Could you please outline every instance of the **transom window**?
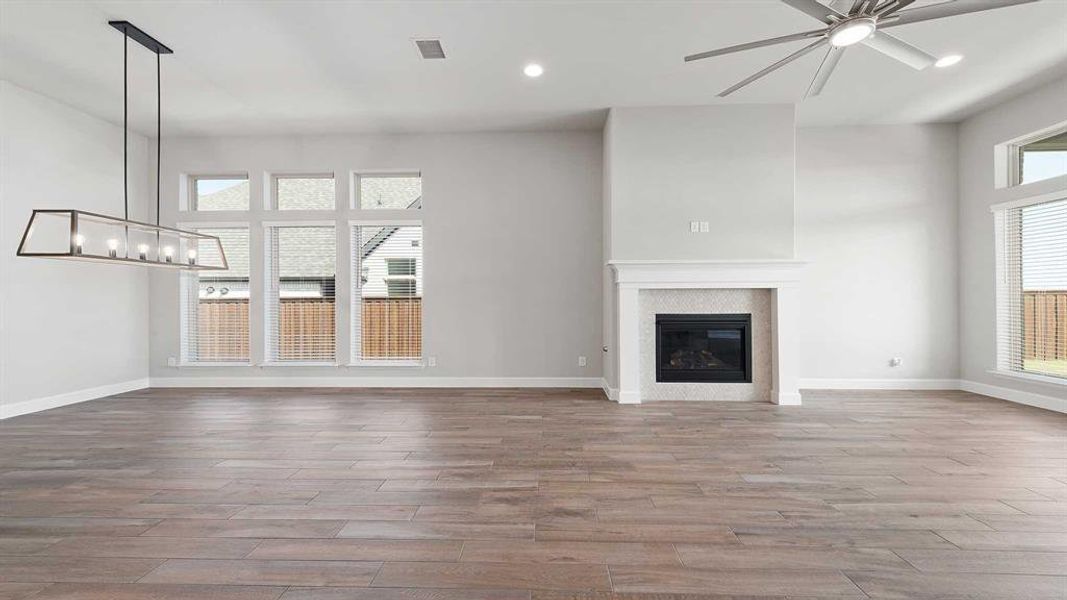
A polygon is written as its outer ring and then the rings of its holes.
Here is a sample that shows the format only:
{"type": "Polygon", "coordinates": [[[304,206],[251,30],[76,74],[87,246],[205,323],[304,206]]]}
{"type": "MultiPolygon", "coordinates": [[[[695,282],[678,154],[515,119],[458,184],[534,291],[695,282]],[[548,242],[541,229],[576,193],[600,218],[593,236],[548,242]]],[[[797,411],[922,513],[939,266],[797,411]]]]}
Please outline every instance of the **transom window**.
{"type": "Polygon", "coordinates": [[[246,175],[215,175],[213,176],[194,176],[189,178],[189,186],[190,192],[189,205],[191,211],[223,211],[227,210],[248,211],[250,194],[248,178],[246,175]]]}
{"type": "Polygon", "coordinates": [[[358,174],[354,176],[354,180],[356,192],[356,207],[365,210],[397,210],[422,209],[422,182],[421,175],[417,173],[398,173],[396,174],[358,174]]]}
{"type": "Polygon", "coordinates": [[[280,210],[333,210],[336,205],[335,177],[331,174],[327,175],[295,176],[291,175],[276,175],[272,178],[274,191],[274,207],[280,210]]]}

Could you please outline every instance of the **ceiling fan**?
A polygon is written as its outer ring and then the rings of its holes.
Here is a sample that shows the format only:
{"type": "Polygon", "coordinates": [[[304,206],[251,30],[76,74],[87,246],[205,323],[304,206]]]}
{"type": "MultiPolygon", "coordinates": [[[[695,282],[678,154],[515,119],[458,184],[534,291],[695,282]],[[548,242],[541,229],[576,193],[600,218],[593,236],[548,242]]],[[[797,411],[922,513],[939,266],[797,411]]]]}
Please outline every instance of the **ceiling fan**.
{"type": "Polygon", "coordinates": [[[1038,0],[951,0],[904,10],[916,0],[830,0],[826,5],[816,0],[780,0],[786,4],[824,23],[824,28],[757,41],[689,55],[684,60],[688,62],[761,47],[802,40],[815,40],[802,48],[719,93],[718,97],[724,97],[817,49],[830,45],[806,93],[806,97],[819,95],[846,48],[859,42],[920,71],[936,63],[937,58],[910,44],[883,31],[885,28],[1033,2],[1038,0]]]}

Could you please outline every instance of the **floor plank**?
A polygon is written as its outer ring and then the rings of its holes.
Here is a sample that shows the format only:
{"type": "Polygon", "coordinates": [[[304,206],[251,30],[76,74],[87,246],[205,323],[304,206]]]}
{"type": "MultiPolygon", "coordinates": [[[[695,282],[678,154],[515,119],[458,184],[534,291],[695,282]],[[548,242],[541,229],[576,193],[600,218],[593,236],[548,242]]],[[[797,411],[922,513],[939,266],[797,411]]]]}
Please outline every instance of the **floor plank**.
{"type": "Polygon", "coordinates": [[[704,600],[731,598],[1041,598],[1062,596],[1067,565],[1067,422],[1062,415],[958,392],[808,392],[801,408],[754,403],[664,402],[622,407],[589,390],[403,389],[151,389],[0,421],[0,599],[81,600],[704,600]]]}

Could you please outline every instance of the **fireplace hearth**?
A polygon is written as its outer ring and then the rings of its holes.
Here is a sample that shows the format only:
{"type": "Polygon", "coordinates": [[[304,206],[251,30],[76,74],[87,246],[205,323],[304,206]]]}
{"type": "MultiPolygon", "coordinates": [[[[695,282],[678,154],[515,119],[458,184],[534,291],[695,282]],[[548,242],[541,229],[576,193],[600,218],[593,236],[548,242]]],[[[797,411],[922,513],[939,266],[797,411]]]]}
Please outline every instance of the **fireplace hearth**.
{"type": "Polygon", "coordinates": [[[656,314],[656,382],[687,382],[752,383],[752,369],[751,314],[656,314]]]}

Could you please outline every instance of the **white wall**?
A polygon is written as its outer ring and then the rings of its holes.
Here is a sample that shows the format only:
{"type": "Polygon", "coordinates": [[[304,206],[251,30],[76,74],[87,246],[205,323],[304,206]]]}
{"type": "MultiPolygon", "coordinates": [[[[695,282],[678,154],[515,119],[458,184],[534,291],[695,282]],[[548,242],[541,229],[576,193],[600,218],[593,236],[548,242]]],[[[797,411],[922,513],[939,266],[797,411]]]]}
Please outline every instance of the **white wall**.
{"type": "MultiPolygon", "coordinates": [[[[163,273],[152,276],[151,369],[154,385],[191,384],[202,378],[298,378],[343,378],[358,386],[357,378],[423,377],[428,378],[599,378],[601,374],[601,270],[602,262],[601,183],[602,144],[600,132],[523,133],[368,136],[193,138],[164,140],[164,222],[180,221],[177,197],[181,173],[250,173],[254,211],[261,211],[264,172],[335,172],[340,196],[347,199],[350,171],[417,170],[423,174],[423,209],[410,217],[422,218],[424,229],[424,355],[437,358],[437,367],[415,368],[279,367],[167,367],[167,358],[178,356],[178,284],[175,276],[163,273]],[[578,355],[587,356],[588,366],[578,367],[578,355]]],[[[348,311],[339,291],[338,312],[348,311]]],[[[253,322],[253,331],[262,334],[262,327],[253,322]]],[[[338,340],[342,357],[347,344],[338,340]]]]}
{"type": "Polygon", "coordinates": [[[697,107],[612,108],[610,118],[610,220],[611,260],[690,260],[794,258],[794,107],[790,105],[718,105],[697,107]],[[710,233],[691,234],[688,228],[691,221],[709,221],[710,233]]]}
{"type": "Polygon", "coordinates": [[[802,128],[797,130],[797,258],[809,262],[802,287],[801,374],[807,387],[837,385],[836,380],[902,380],[955,380],[958,376],[957,267],[957,134],[955,125],[904,125],[894,126],[802,128]],[[894,368],[888,365],[891,357],[902,357],[903,365],[894,368]]]}
{"type": "Polygon", "coordinates": [[[988,373],[995,365],[995,303],[994,280],[995,266],[993,218],[989,208],[996,203],[1067,189],[1067,176],[1011,188],[995,189],[994,147],[999,144],[1067,120],[1067,77],[1050,83],[972,117],[961,123],[959,136],[960,304],[961,376],[976,391],[1015,397],[1023,401],[1036,401],[1028,393],[1067,400],[1065,387],[1016,380],[988,373]]]}
{"type": "MultiPolygon", "coordinates": [[[[0,81],[0,418],[146,385],[148,364],[147,323],[148,278],[144,268],[16,257],[17,246],[33,208],[74,208],[122,216],[123,208],[122,160],[123,156],[122,129],[6,81],[0,81]]],[[[131,217],[142,217],[147,186],[146,138],[130,135],[130,165],[131,217]]]]}

